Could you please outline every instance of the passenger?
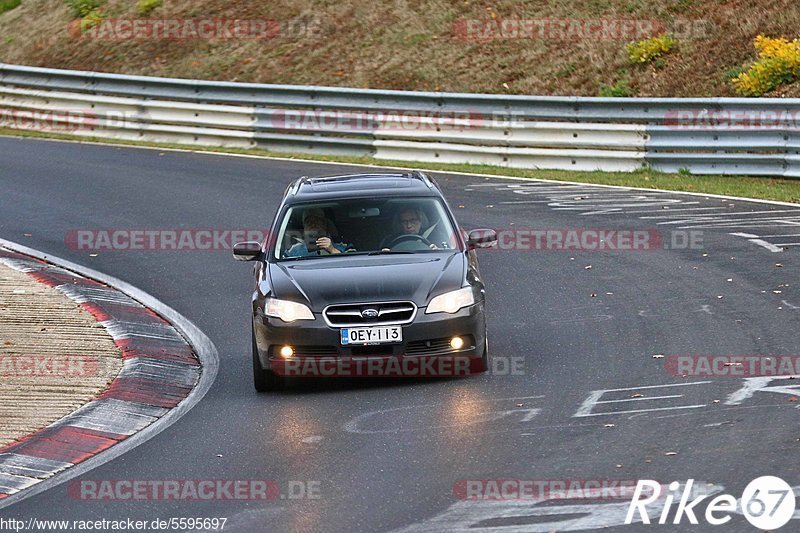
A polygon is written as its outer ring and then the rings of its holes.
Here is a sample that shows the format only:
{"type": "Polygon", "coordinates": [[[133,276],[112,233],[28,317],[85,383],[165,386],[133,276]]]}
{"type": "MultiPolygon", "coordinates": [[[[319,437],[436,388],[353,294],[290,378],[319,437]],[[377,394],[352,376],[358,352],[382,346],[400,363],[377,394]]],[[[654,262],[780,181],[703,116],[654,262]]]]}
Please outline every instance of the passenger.
{"type": "Polygon", "coordinates": [[[303,240],[295,244],[285,252],[284,257],[302,257],[312,255],[321,255],[340,254],[348,249],[347,245],[343,243],[334,243],[330,237],[329,230],[330,225],[325,218],[316,213],[306,213],[303,218],[303,240]]]}
{"type": "Polygon", "coordinates": [[[303,211],[303,223],[305,223],[306,219],[311,216],[316,216],[325,220],[326,224],[327,231],[327,235],[334,238],[340,235],[336,226],[326,215],[322,208],[308,208],[303,211]]]}

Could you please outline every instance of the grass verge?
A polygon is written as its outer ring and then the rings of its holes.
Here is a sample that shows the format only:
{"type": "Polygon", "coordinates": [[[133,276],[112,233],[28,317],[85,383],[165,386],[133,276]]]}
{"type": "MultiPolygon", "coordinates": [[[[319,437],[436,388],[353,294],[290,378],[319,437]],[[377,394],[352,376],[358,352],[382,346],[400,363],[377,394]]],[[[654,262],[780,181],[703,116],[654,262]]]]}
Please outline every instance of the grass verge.
{"type": "Polygon", "coordinates": [[[736,196],[748,198],[800,203],[800,180],[794,179],[741,176],[693,175],[682,173],[664,173],[644,168],[634,172],[572,171],[509,168],[486,165],[461,164],[423,163],[377,159],[369,157],[356,157],[276,152],[259,149],[245,149],[214,147],[197,147],[191,145],[108,139],[56,133],[0,128],[0,135],[5,136],[70,140],[116,145],[156,147],[204,152],[239,154],[258,156],[385,166],[403,168],[422,168],[440,171],[470,173],[538,179],[669,190],[673,191],[736,196]]]}

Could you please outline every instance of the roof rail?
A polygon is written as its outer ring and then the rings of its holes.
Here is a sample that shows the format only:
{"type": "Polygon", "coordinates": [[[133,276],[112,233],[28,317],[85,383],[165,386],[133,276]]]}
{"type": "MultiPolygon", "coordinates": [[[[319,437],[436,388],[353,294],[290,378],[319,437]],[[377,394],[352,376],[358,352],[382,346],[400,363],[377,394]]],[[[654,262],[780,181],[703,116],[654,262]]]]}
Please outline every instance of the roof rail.
{"type": "Polygon", "coordinates": [[[290,194],[293,196],[297,194],[301,185],[306,182],[310,178],[307,176],[302,176],[294,181],[287,190],[286,194],[290,194]]]}
{"type": "Polygon", "coordinates": [[[410,173],[410,177],[412,178],[421,180],[428,188],[434,189],[435,185],[427,174],[419,171],[415,170],[410,173]]]}
{"type": "Polygon", "coordinates": [[[433,189],[438,188],[434,180],[425,173],[415,170],[410,173],[410,177],[423,181],[429,189],[433,189]]]}

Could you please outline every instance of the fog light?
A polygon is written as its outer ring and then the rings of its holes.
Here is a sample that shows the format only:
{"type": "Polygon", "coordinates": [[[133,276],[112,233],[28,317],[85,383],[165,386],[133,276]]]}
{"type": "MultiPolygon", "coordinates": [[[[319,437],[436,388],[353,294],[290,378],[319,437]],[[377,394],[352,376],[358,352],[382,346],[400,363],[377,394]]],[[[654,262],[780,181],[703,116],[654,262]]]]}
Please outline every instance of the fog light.
{"type": "Polygon", "coordinates": [[[455,350],[460,350],[464,345],[464,340],[460,337],[456,336],[451,339],[450,344],[451,348],[455,350]]]}
{"type": "Polygon", "coordinates": [[[292,347],[287,345],[281,348],[279,352],[281,357],[288,358],[292,357],[294,355],[294,351],[292,347]]]}

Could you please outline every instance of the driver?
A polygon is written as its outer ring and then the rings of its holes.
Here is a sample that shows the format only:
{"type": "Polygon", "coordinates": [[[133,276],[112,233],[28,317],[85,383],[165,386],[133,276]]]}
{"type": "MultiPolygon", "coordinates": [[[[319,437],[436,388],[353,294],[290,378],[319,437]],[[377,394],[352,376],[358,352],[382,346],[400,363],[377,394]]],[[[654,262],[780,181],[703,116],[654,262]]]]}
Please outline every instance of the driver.
{"type": "MultiPolygon", "coordinates": [[[[396,232],[388,236],[382,241],[381,246],[382,251],[386,251],[390,250],[389,245],[396,239],[404,235],[418,235],[422,236],[423,229],[429,226],[428,218],[420,207],[407,207],[400,210],[396,215],[394,224],[396,232]]],[[[430,249],[439,249],[435,244],[430,244],[430,249]]]]}

